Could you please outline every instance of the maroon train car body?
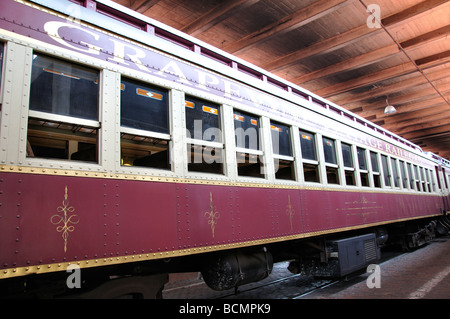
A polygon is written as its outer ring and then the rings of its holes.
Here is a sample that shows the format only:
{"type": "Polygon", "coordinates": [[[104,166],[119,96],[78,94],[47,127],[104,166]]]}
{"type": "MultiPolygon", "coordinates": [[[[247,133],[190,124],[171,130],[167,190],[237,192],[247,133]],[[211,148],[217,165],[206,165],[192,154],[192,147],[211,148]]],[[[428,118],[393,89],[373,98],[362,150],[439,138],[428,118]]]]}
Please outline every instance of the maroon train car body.
{"type": "MultiPolygon", "coordinates": [[[[2,99],[0,173],[0,283],[33,275],[62,273],[72,264],[89,269],[191,256],[201,259],[204,254],[250,247],[258,247],[408,222],[436,219],[448,208],[448,165],[446,161],[422,152],[418,147],[312,94],[278,79],[273,80],[277,87],[267,84],[270,74],[262,72],[258,79],[238,70],[250,68],[247,64],[219,51],[212,55],[210,47],[145,19],[99,1],[90,1],[84,7],[69,1],[8,1],[0,2],[0,47],[2,53],[2,99]],[[147,132],[143,136],[164,142],[170,152],[170,170],[128,168],[123,162],[124,142],[120,137],[136,132],[120,125],[120,104],[121,80],[123,76],[164,88],[170,96],[169,133],[147,132]],[[42,55],[95,69],[100,73],[98,119],[87,121],[81,117],[34,111],[30,107],[30,85],[36,78],[30,74],[36,57],[42,55]],[[84,128],[95,127],[95,138],[80,134],[76,143],[94,140],[98,155],[92,163],[27,154],[27,139],[34,149],[44,139],[68,139],[66,145],[72,145],[71,133],[56,131],[55,126],[43,129],[34,124],[38,117],[41,123],[60,124],[68,121],[84,128]],[[217,109],[203,106],[203,110],[221,116],[222,137],[213,141],[196,141],[185,134],[184,94],[212,101],[218,105],[217,109]],[[219,174],[189,171],[185,143],[219,148],[225,161],[219,174]],[[233,132],[225,132],[233,123],[233,110],[254,114],[259,122],[261,149],[236,145],[233,132]],[[238,152],[262,157],[263,177],[240,176],[235,160],[238,152]],[[281,121],[289,127],[290,154],[278,154],[271,148],[271,130],[281,121]],[[305,158],[300,147],[303,129],[314,134],[317,159],[305,158]],[[275,178],[274,157],[290,165],[292,174],[286,179],[275,178]],[[333,138],[332,149],[337,158],[335,163],[328,162],[322,149],[324,141],[321,137],[333,138]],[[390,181],[383,181],[382,156],[389,158],[388,165],[390,181]],[[308,181],[302,173],[312,167],[317,169],[317,181],[308,181]],[[351,165],[347,166],[340,146],[349,144],[351,165]],[[329,173],[337,175],[338,183],[326,182],[329,173]],[[172,32],[171,42],[157,37],[158,32],[166,37],[172,32]],[[372,152],[378,168],[368,163],[372,152]],[[202,50],[214,58],[198,54],[202,50]],[[139,29],[124,20],[138,24],[139,29]]],[[[75,79],[76,75],[44,67],[44,72],[75,79]]]]}

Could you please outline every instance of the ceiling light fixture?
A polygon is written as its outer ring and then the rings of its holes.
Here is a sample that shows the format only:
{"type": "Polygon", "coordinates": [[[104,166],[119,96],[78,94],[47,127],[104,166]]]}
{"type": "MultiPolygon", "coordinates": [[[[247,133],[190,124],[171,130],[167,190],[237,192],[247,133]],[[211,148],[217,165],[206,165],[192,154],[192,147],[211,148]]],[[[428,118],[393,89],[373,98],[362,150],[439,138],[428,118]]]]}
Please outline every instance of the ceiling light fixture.
{"type": "Polygon", "coordinates": [[[386,114],[392,114],[396,112],[396,111],[395,107],[389,104],[388,99],[386,99],[387,106],[385,107],[384,112],[386,114]]]}

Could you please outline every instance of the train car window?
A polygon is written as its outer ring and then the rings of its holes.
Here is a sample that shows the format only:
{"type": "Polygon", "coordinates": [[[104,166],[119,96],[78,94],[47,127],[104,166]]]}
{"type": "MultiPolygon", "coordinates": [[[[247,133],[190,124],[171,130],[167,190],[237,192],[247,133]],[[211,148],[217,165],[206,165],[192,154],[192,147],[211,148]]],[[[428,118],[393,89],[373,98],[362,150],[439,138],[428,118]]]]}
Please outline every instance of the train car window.
{"type": "Polygon", "coordinates": [[[331,139],[324,137],[323,138],[323,147],[325,160],[326,164],[326,168],[327,182],[330,184],[339,184],[338,168],[337,163],[335,143],[335,141],[331,139]]]}
{"type": "Polygon", "coordinates": [[[444,177],[445,187],[448,189],[449,188],[447,178],[447,174],[446,176],[445,170],[446,169],[442,168],[443,169],[443,173],[444,177]]]}
{"type": "Polygon", "coordinates": [[[355,186],[356,184],[354,171],[354,167],[352,150],[352,146],[348,144],[342,142],[341,146],[343,158],[344,167],[345,175],[346,185],[351,185],[355,186]]]}
{"type": "Polygon", "coordinates": [[[99,81],[99,72],[95,70],[57,59],[41,55],[34,55],[33,59],[30,92],[28,128],[27,135],[27,157],[35,157],[52,159],[75,160],[89,162],[98,162],[98,132],[101,126],[98,121],[99,81]]]}
{"type": "Polygon", "coordinates": [[[292,156],[291,146],[290,129],[289,127],[280,123],[271,121],[271,131],[272,141],[273,153],[275,154],[287,156],[292,156]]]}
{"type": "Polygon", "coordinates": [[[99,71],[91,69],[68,62],[53,58],[41,55],[34,55],[33,58],[30,95],[30,110],[80,118],[98,121],[99,81],[99,71]]]}
{"type": "Polygon", "coordinates": [[[358,161],[360,172],[361,181],[361,185],[367,187],[371,184],[369,184],[369,179],[368,168],[366,158],[366,150],[361,148],[357,147],[357,151],[358,161]]]}
{"type": "MultiPolygon", "coordinates": [[[[0,44],[0,88],[1,88],[2,82],[2,78],[3,72],[2,74],[3,64],[4,49],[4,45],[1,41],[0,44]]],[[[1,90],[0,91],[1,93],[1,90]]]]}
{"type": "Polygon", "coordinates": [[[343,158],[343,162],[345,167],[348,167],[353,168],[353,159],[351,145],[343,143],[341,145],[343,158]]]}
{"type": "Polygon", "coordinates": [[[424,174],[424,169],[423,167],[419,167],[420,177],[421,185],[423,193],[424,192],[426,192],[426,184],[424,174]]]}
{"type": "Polygon", "coordinates": [[[170,142],[168,91],[162,88],[157,87],[144,83],[129,79],[122,78],[120,89],[121,89],[121,165],[126,166],[133,166],[154,168],[170,170],[171,164],[169,148],[170,142]]]}
{"type": "Polygon", "coordinates": [[[394,185],[396,187],[400,187],[400,177],[397,166],[397,160],[395,158],[391,158],[391,164],[393,173],[394,185]]]}
{"type": "Polygon", "coordinates": [[[234,121],[235,136],[236,146],[240,148],[250,149],[255,150],[260,150],[259,135],[259,117],[254,115],[238,111],[235,110],[233,115],[234,121]]]}
{"type": "Polygon", "coordinates": [[[431,187],[431,182],[429,174],[431,172],[427,169],[425,169],[425,175],[427,188],[428,192],[432,192],[431,187]]]}
{"type": "Polygon", "coordinates": [[[366,150],[361,148],[357,147],[357,151],[358,159],[359,169],[365,171],[369,170],[368,169],[367,167],[366,154],[366,150]]]}
{"type": "Polygon", "coordinates": [[[49,120],[36,117],[29,117],[28,122],[27,151],[27,157],[35,157],[52,159],[73,160],[92,162],[98,162],[97,145],[98,127],[92,127],[75,124],[49,120]]]}
{"type": "Polygon", "coordinates": [[[388,160],[387,156],[383,155],[381,155],[381,160],[383,173],[384,185],[388,187],[391,186],[391,181],[390,179],[391,175],[389,169],[388,160]]]}
{"type": "Polygon", "coordinates": [[[380,188],[381,187],[380,172],[379,168],[378,159],[377,153],[371,151],[370,154],[371,163],[373,179],[374,187],[380,188]]]}
{"type": "Polygon", "coordinates": [[[417,165],[413,165],[414,169],[414,178],[416,186],[416,190],[419,191],[421,191],[421,185],[420,180],[419,173],[417,165]]]}
{"type": "Polygon", "coordinates": [[[233,116],[234,120],[235,140],[237,151],[236,156],[238,167],[238,176],[260,177],[264,177],[264,168],[261,159],[262,151],[261,151],[259,134],[260,118],[255,115],[235,110],[233,116]]]}
{"type": "Polygon", "coordinates": [[[128,79],[122,79],[121,88],[121,126],[142,130],[169,134],[169,114],[168,91],[164,89],[128,79]]]}
{"type": "Polygon", "coordinates": [[[409,185],[411,190],[414,190],[414,178],[411,164],[409,163],[407,163],[407,169],[408,173],[409,185]]]}
{"type": "Polygon", "coordinates": [[[337,164],[336,154],[335,145],[335,141],[331,139],[324,137],[323,138],[323,145],[325,160],[326,163],[335,164],[337,164]]]}
{"type": "Polygon", "coordinates": [[[220,105],[196,98],[187,95],[185,103],[186,125],[186,132],[188,140],[187,150],[188,152],[188,170],[192,171],[223,174],[223,148],[221,128],[221,118],[220,105]]]}
{"type": "Polygon", "coordinates": [[[303,164],[304,180],[307,182],[320,182],[319,168],[316,150],[315,135],[311,133],[303,131],[300,131],[300,139],[303,164]]]}
{"type": "Polygon", "coordinates": [[[295,180],[294,158],[292,155],[291,144],[290,127],[283,124],[277,122],[271,121],[270,125],[271,127],[272,146],[273,150],[275,173],[275,177],[278,179],[295,180]]]}
{"type": "Polygon", "coordinates": [[[301,144],[302,158],[304,159],[317,161],[317,156],[315,142],[315,138],[314,134],[302,131],[300,131],[300,138],[301,144]]]}
{"type": "MultiPolygon", "coordinates": [[[[438,166],[435,166],[436,177],[437,179],[437,184],[439,189],[442,189],[441,184],[440,178],[438,177],[440,177],[440,173],[439,173],[440,171],[438,166]]],[[[445,178],[445,173],[444,175],[444,180],[445,178]]]]}
{"type": "Polygon", "coordinates": [[[403,161],[399,161],[400,165],[400,170],[401,174],[402,184],[404,189],[408,189],[408,181],[406,169],[405,162],[403,161]]]}
{"type": "Polygon", "coordinates": [[[433,191],[431,189],[431,183],[429,174],[429,170],[425,168],[424,171],[425,169],[425,176],[428,193],[429,192],[433,191]]]}

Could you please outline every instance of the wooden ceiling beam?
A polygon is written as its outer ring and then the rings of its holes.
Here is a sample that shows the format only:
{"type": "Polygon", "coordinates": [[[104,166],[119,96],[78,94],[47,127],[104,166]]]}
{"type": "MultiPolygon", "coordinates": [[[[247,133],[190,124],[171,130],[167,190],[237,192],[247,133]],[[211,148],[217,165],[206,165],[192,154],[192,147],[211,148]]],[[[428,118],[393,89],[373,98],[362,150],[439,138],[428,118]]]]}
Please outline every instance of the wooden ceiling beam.
{"type": "Polygon", "coordinates": [[[130,8],[140,13],[144,13],[145,12],[158,3],[161,0],[136,0],[138,1],[134,1],[130,8]]]}
{"type": "Polygon", "coordinates": [[[299,10],[281,19],[234,42],[225,46],[223,49],[228,52],[237,55],[245,50],[249,49],[273,36],[282,34],[305,25],[326,15],[337,10],[354,1],[352,0],[319,0],[305,8],[299,10]]]}
{"type": "MultiPolygon", "coordinates": [[[[335,64],[289,80],[291,81],[300,84],[330,75],[342,72],[346,72],[387,59],[401,52],[399,48],[395,43],[376,50],[371,51],[366,53],[343,61],[335,64]]],[[[434,41],[440,40],[442,37],[450,34],[450,25],[448,25],[402,42],[399,44],[403,49],[408,50],[416,49],[422,46],[429,44],[434,41]]]]}
{"type": "Polygon", "coordinates": [[[419,135],[417,132],[413,132],[407,133],[402,135],[402,137],[415,143],[414,141],[420,139],[420,140],[429,139],[439,138],[443,136],[450,136],[450,125],[446,125],[442,126],[429,129],[424,129],[419,132],[419,135]]]}
{"type": "MultiPolygon", "coordinates": [[[[368,28],[365,24],[343,33],[316,43],[307,47],[278,58],[261,66],[270,72],[274,72],[278,70],[289,66],[301,60],[319,53],[327,53],[341,48],[347,45],[363,39],[368,36],[372,36],[384,31],[382,29],[372,28],[368,28]]],[[[405,10],[382,19],[381,23],[388,28],[405,22],[409,19],[414,18],[447,2],[446,0],[426,0],[405,10]]]]}
{"type": "Polygon", "coordinates": [[[401,52],[396,44],[393,44],[358,56],[357,56],[332,65],[295,78],[290,79],[288,80],[292,82],[300,85],[307,82],[330,75],[336,74],[342,72],[346,72],[378,62],[386,59],[400,53],[401,52]]]}
{"type": "MultiPolygon", "coordinates": [[[[389,99],[389,103],[392,105],[402,104],[412,102],[416,103],[421,100],[426,98],[427,96],[432,97],[436,97],[436,91],[430,86],[425,87],[427,88],[419,89],[412,93],[402,95],[395,97],[389,99]]],[[[365,117],[370,115],[383,113],[384,108],[386,107],[386,103],[382,101],[373,103],[363,106],[363,111],[358,113],[359,116],[365,117]]],[[[450,93],[450,83],[446,83],[442,85],[439,85],[439,90],[445,94],[450,93]]]]}
{"type": "Polygon", "coordinates": [[[447,26],[444,26],[429,32],[423,34],[405,41],[401,42],[401,46],[405,49],[408,49],[413,47],[415,48],[423,46],[429,44],[430,42],[438,40],[449,35],[450,33],[450,25],[445,25],[447,26]]]}
{"type": "Polygon", "coordinates": [[[416,65],[422,70],[424,70],[446,63],[450,62],[450,50],[416,60],[414,64],[409,62],[392,67],[375,73],[369,74],[344,82],[337,83],[332,85],[315,91],[317,95],[327,98],[334,95],[346,92],[369,85],[373,85],[379,82],[386,80],[391,79],[418,71],[416,65]]]}
{"type": "Polygon", "coordinates": [[[439,97],[430,99],[424,100],[418,103],[412,103],[404,105],[397,107],[397,113],[389,115],[383,114],[383,116],[378,116],[376,117],[384,119],[385,123],[391,125],[395,126],[396,125],[401,126],[405,122],[423,121],[424,118],[445,112],[449,110],[448,105],[444,102],[439,97]]]}
{"type": "Polygon", "coordinates": [[[445,125],[450,125],[450,110],[447,112],[432,116],[424,118],[423,117],[423,121],[412,121],[409,123],[403,122],[405,126],[394,125],[392,126],[385,123],[383,126],[384,127],[389,130],[395,131],[397,135],[402,135],[408,133],[421,131],[425,129],[428,129],[445,125]]]}
{"type": "Polygon", "coordinates": [[[203,14],[189,24],[183,27],[181,30],[182,31],[193,36],[195,36],[201,33],[233,15],[239,10],[243,10],[256,3],[261,0],[234,0],[222,2],[214,8],[203,14]]]}
{"type": "MultiPolygon", "coordinates": [[[[411,87],[413,87],[424,84],[428,81],[422,76],[419,72],[418,75],[406,80],[399,78],[399,82],[395,83],[391,83],[383,86],[379,84],[374,88],[366,91],[367,92],[352,95],[341,98],[334,99],[334,103],[339,105],[345,107],[354,103],[360,106],[362,101],[373,98],[383,95],[387,96],[411,87]]],[[[430,72],[426,74],[430,81],[437,81],[441,79],[445,78],[449,76],[449,70],[447,69],[430,72]]]]}
{"type": "Polygon", "coordinates": [[[351,91],[358,88],[375,84],[382,81],[398,77],[404,75],[413,73],[417,71],[414,65],[410,63],[405,63],[386,69],[373,73],[364,75],[350,80],[345,82],[340,82],[321,89],[315,90],[316,94],[325,98],[328,98],[335,95],[351,91]]]}

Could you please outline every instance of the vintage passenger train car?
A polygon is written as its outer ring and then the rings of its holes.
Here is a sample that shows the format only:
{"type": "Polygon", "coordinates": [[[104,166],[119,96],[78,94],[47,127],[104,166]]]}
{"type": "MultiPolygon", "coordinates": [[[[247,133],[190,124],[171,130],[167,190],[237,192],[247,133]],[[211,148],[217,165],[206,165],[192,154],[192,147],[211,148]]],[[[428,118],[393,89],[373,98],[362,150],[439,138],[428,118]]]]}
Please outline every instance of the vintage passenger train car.
{"type": "Polygon", "coordinates": [[[214,289],[226,289],[263,278],[269,274],[274,260],[293,260],[292,271],[306,271],[335,264],[332,273],[342,274],[376,260],[378,248],[388,240],[400,243],[407,249],[422,245],[437,233],[446,234],[449,228],[445,213],[449,207],[449,162],[432,154],[425,153],[417,146],[303,89],[193,38],[106,0],[5,0],[0,2],[0,104],[0,296],[61,297],[71,295],[90,297],[119,297],[123,295],[158,297],[169,272],[202,271],[205,281],[214,289]],[[348,241],[365,252],[366,260],[356,260],[342,270],[343,253],[338,248],[348,241]],[[81,268],[82,287],[71,289],[66,284],[68,266],[81,268]]]}

